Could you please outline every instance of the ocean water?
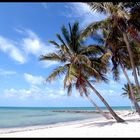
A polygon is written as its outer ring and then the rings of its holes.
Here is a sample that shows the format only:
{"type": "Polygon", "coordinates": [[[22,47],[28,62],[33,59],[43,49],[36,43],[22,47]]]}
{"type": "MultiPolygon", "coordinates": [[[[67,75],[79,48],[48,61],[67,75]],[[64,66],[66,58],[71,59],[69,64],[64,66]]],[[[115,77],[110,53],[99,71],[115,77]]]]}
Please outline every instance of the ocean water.
{"type": "MultiPolygon", "coordinates": [[[[95,108],[91,107],[68,107],[70,108],[61,107],[55,108],[57,107],[49,108],[45,107],[47,108],[42,107],[38,108],[39,107],[34,108],[28,107],[0,107],[0,128],[8,128],[21,127],[30,126],[45,125],[54,124],[62,122],[66,122],[80,120],[88,119],[93,118],[98,119],[96,118],[103,117],[98,113],[85,113],[59,112],[52,112],[55,110],[95,110],[95,108]]],[[[132,109],[129,107],[113,107],[113,109],[118,110],[125,109],[132,109]]],[[[101,108],[104,109],[105,111],[105,108],[101,108]]]]}

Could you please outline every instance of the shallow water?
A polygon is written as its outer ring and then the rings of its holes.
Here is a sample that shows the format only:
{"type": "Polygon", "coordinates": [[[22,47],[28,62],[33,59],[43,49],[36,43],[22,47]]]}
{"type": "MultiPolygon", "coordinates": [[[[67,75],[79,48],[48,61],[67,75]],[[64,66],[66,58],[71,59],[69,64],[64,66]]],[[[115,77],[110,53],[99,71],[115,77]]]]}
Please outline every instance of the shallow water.
{"type": "MultiPolygon", "coordinates": [[[[94,118],[96,119],[103,116],[97,113],[81,113],[63,112],[52,112],[55,110],[94,110],[94,108],[92,107],[80,108],[82,107],[76,108],[38,108],[31,108],[19,107],[21,108],[13,107],[1,107],[0,110],[0,128],[7,128],[20,127],[29,126],[44,125],[53,124],[62,122],[66,122],[79,120],[90,119],[90,118],[94,119],[94,118]]],[[[121,108],[122,109],[130,109],[130,107],[126,108],[121,108]]],[[[120,108],[115,108],[118,109],[120,110],[120,108]]]]}

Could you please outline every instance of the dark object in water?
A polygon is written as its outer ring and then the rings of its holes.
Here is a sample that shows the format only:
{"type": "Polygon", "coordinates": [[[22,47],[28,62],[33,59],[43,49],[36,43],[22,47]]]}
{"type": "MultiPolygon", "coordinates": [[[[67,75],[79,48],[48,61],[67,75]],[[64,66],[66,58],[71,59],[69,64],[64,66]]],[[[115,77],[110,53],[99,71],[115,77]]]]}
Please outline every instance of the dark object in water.
{"type": "MultiPolygon", "coordinates": [[[[61,112],[74,113],[101,113],[99,111],[85,110],[53,110],[53,112],[61,112]]],[[[104,113],[110,113],[108,112],[104,111],[106,112],[104,113]]]]}

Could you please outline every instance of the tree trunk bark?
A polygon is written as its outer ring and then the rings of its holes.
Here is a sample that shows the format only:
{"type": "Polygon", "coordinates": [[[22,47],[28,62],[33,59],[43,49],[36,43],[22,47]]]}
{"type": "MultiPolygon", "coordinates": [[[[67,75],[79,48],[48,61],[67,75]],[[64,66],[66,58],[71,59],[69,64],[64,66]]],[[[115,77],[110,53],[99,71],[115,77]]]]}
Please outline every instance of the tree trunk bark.
{"type": "Polygon", "coordinates": [[[86,95],[87,99],[93,104],[93,107],[94,105],[96,109],[107,119],[114,119],[112,117],[106,114],[105,115],[105,111],[104,113],[95,103],[88,95],[86,95]]]}
{"type": "Polygon", "coordinates": [[[120,65],[125,76],[129,85],[130,89],[130,97],[129,97],[132,103],[134,104],[135,108],[139,115],[140,115],[140,109],[138,104],[136,100],[134,95],[134,91],[131,84],[130,80],[126,72],[124,67],[123,66],[121,62],[120,65]]]}
{"type": "Polygon", "coordinates": [[[88,80],[84,79],[85,81],[95,93],[104,104],[110,112],[114,119],[118,122],[126,122],[116,114],[105,100],[96,89],[92,86],[88,80]]]}
{"type": "Polygon", "coordinates": [[[134,76],[135,83],[137,87],[138,94],[140,95],[140,91],[138,78],[137,75],[135,66],[134,61],[132,54],[131,48],[128,40],[127,34],[124,32],[123,31],[123,35],[124,41],[126,44],[129,55],[132,68],[134,76]]]}

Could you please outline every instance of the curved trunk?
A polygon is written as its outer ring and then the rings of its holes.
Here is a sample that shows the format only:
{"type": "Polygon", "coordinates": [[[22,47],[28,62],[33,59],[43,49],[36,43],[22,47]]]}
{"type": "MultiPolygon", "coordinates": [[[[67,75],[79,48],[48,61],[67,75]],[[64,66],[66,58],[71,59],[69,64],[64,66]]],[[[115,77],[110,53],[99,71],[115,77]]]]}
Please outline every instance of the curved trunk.
{"type": "Polygon", "coordinates": [[[126,72],[124,67],[123,66],[121,62],[120,65],[125,76],[129,85],[130,89],[130,96],[129,97],[132,103],[134,104],[135,108],[139,115],[140,115],[140,109],[138,104],[136,100],[134,95],[134,91],[131,84],[130,80],[126,72]]]}
{"type": "Polygon", "coordinates": [[[107,108],[113,117],[117,122],[126,122],[116,114],[105,100],[96,89],[92,86],[88,80],[84,79],[85,81],[89,86],[95,93],[104,104],[107,108]]]}
{"type": "Polygon", "coordinates": [[[112,117],[111,117],[101,110],[94,102],[90,97],[86,95],[87,99],[93,104],[93,107],[94,105],[96,109],[107,119],[112,119],[112,117]]]}
{"type": "Polygon", "coordinates": [[[137,75],[135,66],[134,61],[132,54],[131,48],[128,40],[127,34],[124,32],[123,31],[123,35],[124,41],[126,44],[129,55],[132,68],[134,76],[135,83],[137,87],[138,94],[140,95],[140,91],[138,78],[137,75]]]}

